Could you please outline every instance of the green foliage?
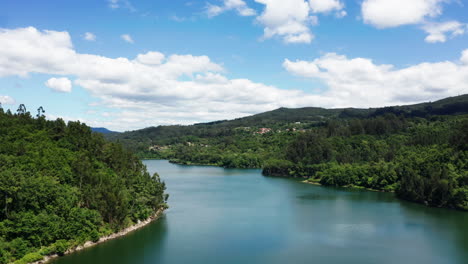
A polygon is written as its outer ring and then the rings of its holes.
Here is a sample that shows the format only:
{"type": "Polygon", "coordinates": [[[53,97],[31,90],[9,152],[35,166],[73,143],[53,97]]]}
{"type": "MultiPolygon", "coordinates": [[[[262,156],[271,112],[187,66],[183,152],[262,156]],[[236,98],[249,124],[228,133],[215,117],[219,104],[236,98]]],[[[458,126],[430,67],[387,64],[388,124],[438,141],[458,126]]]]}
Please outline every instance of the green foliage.
{"type": "Polygon", "coordinates": [[[0,263],[8,263],[17,260],[25,263],[40,256],[55,253],[62,254],[71,247],[89,240],[97,241],[101,235],[106,235],[125,227],[130,223],[145,219],[165,204],[165,185],[160,180],[158,175],[151,176],[138,158],[117,143],[108,142],[99,134],[91,132],[90,128],[79,122],[70,122],[66,125],[63,120],[47,121],[42,115],[35,119],[26,110],[16,115],[0,112],[0,263]]]}
{"type": "Polygon", "coordinates": [[[151,127],[139,130],[122,133],[109,133],[104,135],[109,139],[123,143],[126,147],[138,153],[142,157],[166,158],[166,156],[148,151],[148,147],[154,145],[164,146],[182,144],[188,142],[199,143],[213,142],[206,139],[235,137],[237,141],[239,134],[250,134],[260,127],[268,127],[276,130],[296,127],[307,129],[313,127],[327,125],[327,136],[344,135],[339,127],[335,127],[332,120],[348,120],[350,128],[349,130],[352,135],[363,134],[381,135],[387,133],[394,133],[406,125],[401,117],[408,118],[424,117],[429,118],[436,115],[455,115],[468,114],[468,94],[455,97],[447,98],[436,102],[413,105],[367,109],[348,108],[344,109],[328,109],[312,107],[293,109],[283,108],[238,119],[218,121],[187,126],[165,126],[151,127]],[[297,126],[297,122],[302,123],[297,126]]]}
{"type": "Polygon", "coordinates": [[[240,168],[262,168],[265,175],[309,178],[311,182],[334,186],[348,186],[395,192],[401,198],[433,206],[468,209],[468,116],[468,94],[429,103],[372,109],[338,109],[308,108],[292,109],[282,108],[248,117],[227,121],[226,120],[190,126],[161,126],[119,134],[107,134],[109,138],[122,142],[125,146],[138,152],[140,157],[169,159],[174,162],[184,164],[202,164],[240,168]],[[262,127],[271,128],[269,133],[258,133],[262,127]]]}
{"type": "Polygon", "coordinates": [[[71,245],[68,241],[62,239],[57,241],[53,244],[54,252],[55,253],[59,255],[64,255],[67,250],[68,250],[71,245]]]}
{"type": "MultiPolygon", "coordinates": [[[[264,174],[302,177],[307,174],[311,182],[319,182],[324,185],[337,186],[360,187],[383,191],[395,191],[398,197],[436,207],[444,207],[464,209],[468,209],[468,153],[466,149],[466,141],[468,118],[464,116],[457,116],[450,118],[435,119],[427,120],[398,118],[403,126],[395,125],[395,118],[380,121],[385,130],[374,134],[374,130],[366,128],[358,134],[352,132],[355,128],[347,126],[347,122],[338,122],[334,123],[334,129],[339,129],[342,133],[328,133],[328,137],[320,136],[329,131],[329,127],[318,128],[313,132],[298,136],[286,149],[285,161],[267,162],[264,167],[264,174]],[[317,170],[304,173],[312,163],[325,165],[317,170]]],[[[372,120],[360,120],[360,124],[373,123],[372,120]]]]}
{"type": "Polygon", "coordinates": [[[43,256],[41,254],[34,252],[35,253],[31,253],[27,254],[19,260],[14,262],[16,264],[25,264],[41,260],[43,259],[43,256]]]}
{"type": "Polygon", "coordinates": [[[332,155],[332,151],[331,147],[329,143],[320,133],[315,132],[310,132],[305,134],[300,135],[287,147],[286,152],[286,158],[291,161],[295,163],[310,164],[316,164],[324,162],[330,161],[332,155]]]}
{"type": "Polygon", "coordinates": [[[401,198],[437,207],[468,208],[467,187],[468,115],[468,94],[435,102],[409,106],[387,107],[375,109],[332,109],[312,108],[290,109],[284,108],[252,116],[229,121],[220,121],[190,126],[164,126],[119,134],[110,134],[110,138],[121,141],[127,146],[138,152],[141,157],[169,159],[174,162],[184,164],[203,164],[239,168],[263,168],[264,175],[308,178],[311,182],[334,186],[347,186],[394,192],[401,198]],[[268,133],[260,133],[262,126],[271,129],[268,133]]]}

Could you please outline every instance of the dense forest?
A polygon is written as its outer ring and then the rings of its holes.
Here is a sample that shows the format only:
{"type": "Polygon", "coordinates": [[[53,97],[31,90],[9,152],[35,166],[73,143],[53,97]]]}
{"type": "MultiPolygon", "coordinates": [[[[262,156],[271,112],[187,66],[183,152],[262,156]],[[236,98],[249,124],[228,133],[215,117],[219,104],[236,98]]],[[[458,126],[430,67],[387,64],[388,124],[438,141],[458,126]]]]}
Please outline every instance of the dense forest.
{"type": "Polygon", "coordinates": [[[169,159],[174,162],[185,164],[203,164],[237,168],[263,168],[264,175],[275,176],[302,177],[312,183],[330,186],[341,186],[363,188],[382,191],[395,192],[398,197],[432,206],[464,209],[468,209],[468,94],[431,103],[370,109],[325,109],[321,108],[281,109],[240,119],[185,126],[162,126],[124,133],[106,134],[109,139],[121,142],[126,146],[138,153],[140,157],[169,159]]]}
{"type": "Polygon", "coordinates": [[[384,115],[390,113],[407,118],[429,118],[433,116],[442,116],[468,114],[468,94],[459,96],[447,98],[435,102],[412,105],[363,109],[350,108],[336,109],[328,109],[311,107],[294,109],[283,108],[238,119],[217,121],[209,123],[203,123],[187,126],[176,125],[168,126],[149,127],[144,129],[122,133],[105,133],[106,138],[115,141],[119,141],[129,148],[144,156],[148,155],[147,151],[149,146],[156,145],[160,145],[164,146],[193,141],[194,140],[208,138],[220,138],[234,136],[245,131],[249,132],[250,135],[259,128],[265,127],[270,128],[276,131],[280,130],[284,131],[295,128],[298,130],[307,129],[318,126],[322,126],[331,120],[341,120],[370,118],[384,115]]]}
{"type": "Polygon", "coordinates": [[[0,263],[26,263],[42,259],[43,255],[60,254],[87,241],[96,241],[102,236],[113,233],[151,216],[159,209],[166,207],[167,195],[164,194],[165,186],[157,174],[150,175],[140,160],[119,144],[106,141],[101,134],[93,133],[89,127],[79,122],[49,121],[45,119],[42,107],[38,109],[38,114],[33,118],[22,104],[16,114],[0,109],[0,263]]]}

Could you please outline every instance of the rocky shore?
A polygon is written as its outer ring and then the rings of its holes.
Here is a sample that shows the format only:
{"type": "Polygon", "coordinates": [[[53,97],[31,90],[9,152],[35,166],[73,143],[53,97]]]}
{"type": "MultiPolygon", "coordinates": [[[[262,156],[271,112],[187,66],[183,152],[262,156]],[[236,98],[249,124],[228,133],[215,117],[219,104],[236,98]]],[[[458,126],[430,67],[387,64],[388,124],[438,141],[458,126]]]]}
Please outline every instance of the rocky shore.
{"type": "MultiPolygon", "coordinates": [[[[122,237],[131,232],[141,228],[147,225],[160,217],[163,213],[165,209],[161,208],[153,215],[144,221],[140,221],[134,225],[133,225],[118,232],[107,236],[101,237],[97,242],[89,241],[85,242],[84,244],[67,250],[64,255],[66,255],[83,250],[116,238],[122,237]]],[[[41,260],[34,262],[28,264],[42,264],[46,263],[60,256],[57,254],[52,255],[47,255],[41,260]]]]}

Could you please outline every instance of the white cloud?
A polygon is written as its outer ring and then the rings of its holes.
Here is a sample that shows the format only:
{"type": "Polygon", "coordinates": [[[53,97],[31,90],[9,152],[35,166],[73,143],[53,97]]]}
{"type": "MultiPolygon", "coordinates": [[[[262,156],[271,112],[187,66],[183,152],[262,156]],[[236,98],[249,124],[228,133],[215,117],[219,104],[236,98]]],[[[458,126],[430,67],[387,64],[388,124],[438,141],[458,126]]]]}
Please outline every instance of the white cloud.
{"type": "Polygon", "coordinates": [[[7,105],[11,105],[15,104],[15,100],[11,97],[6,95],[0,95],[0,103],[3,104],[7,105]]]}
{"type": "Polygon", "coordinates": [[[129,43],[132,43],[133,45],[134,41],[130,35],[128,34],[124,34],[120,36],[122,37],[121,38],[125,41],[129,43]]]}
{"type": "MultiPolygon", "coordinates": [[[[265,6],[262,13],[256,17],[256,21],[264,27],[264,33],[262,39],[269,39],[275,37],[281,37],[285,43],[311,43],[314,38],[314,36],[309,27],[318,24],[318,18],[314,14],[335,12],[335,17],[340,18],[344,17],[348,13],[344,10],[344,4],[339,0],[290,0],[286,1],[282,0],[256,0],[254,1],[265,6]]],[[[206,10],[207,15],[211,18],[229,10],[236,10],[241,16],[251,16],[256,15],[256,11],[248,7],[243,0],[223,0],[223,5],[218,5],[208,4],[206,10]]]]}
{"type": "Polygon", "coordinates": [[[299,61],[293,62],[287,59],[283,62],[283,67],[288,71],[298,76],[307,77],[313,78],[314,77],[320,72],[320,70],[317,65],[313,62],[303,61],[299,61]]]}
{"type": "Polygon", "coordinates": [[[298,107],[311,106],[334,107],[345,106],[364,107],[425,101],[465,93],[468,89],[468,49],[458,62],[424,63],[398,70],[390,65],[376,65],[369,59],[348,59],[344,56],[329,54],[313,61],[285,61],[284,67],[294,74],[322,80],[330,89],[322,94],[311,94],[298,90],[285,90],[246,79],[230,79],[223,75],[224,68],[206,56],[180,55],[167,55],[152,51],[138,55],[134,58],[111,58],[97,55],[77,53],[74,49],[68,32],[41,31],[31,27],[16,29],[0,29],[0,76],[26,76],[31,73],[42,74],[52,74],[63,77],[71,76],[75,79],[74,84],[82,87],[98,100],[90,105],[90,110],[105,110],[106,114],[100,117],[89,117],[85,120],[91,125],[105,126],[113,130],[121,131],[163,124],[187,124],[224,119],[230,119],[283,107],[298,107]]]}
{"type": "Polygon", "coordinates": [[[449,96],[468,93],[468,54],[468,50],[465,50],[461,58],[462,64],[448,61],[432,63],[423,63],[405,68],[399,69],[392,65],[378,65],[373,63],[371,59],[361,58],[348,59],[346,56],[330,53],[312,61],[295,61],[285,60],[283,66],[287,71],[295,75],[307,78],[312,78],[323,82],[329,88],[326,92],[320,95],[323,99],[331,100],[334,107],[362,107],[390,105],[413,103],[438,99],[449,96]]]}
{"type": "Polygon", "coordinates": [[[463,51],[461,59],[461,62],[465,64],[468,64],[468,49],[464,51],[463,51]]]}
{"type": "Polygon", "coordinates": [[[67,32],[47,31],[41,32],[32,27],[11,30],[7,29],[0,29],[0,77],[10,75],[27,76],[29,72],[37,72],[55,74],[65,74],[64,65],[77,63],[72,60],[76,54],[72,47],[70,36],[67,32]]]}
{"type": "Polygon", "coordinates": [[[149,52],[137,55],[136,58],[111,58],[97,55],[77,53],[74,49],[68,32],[41,31],[31,27],[16,29],[0,29],[0,76],[26,76],[31,73],[71,76],[75,78],[74,84],[82,87],[100,101],[92,107],[101,107],[115,109],[114,116],[102,120],[107,127],[116,130],[126,130],[161,124],[187,123],[210,121],[220,119],[233,118],[270,110],[283,106],[290,107],[313,105],[316,97],[297,90],[283,90],[260,83],[256,83],[247,79],[229,79],[223,75],[224,70],[222,66],[213,62],[208,56],[178,55],[165,55],[158,52],[149,52]]]}
{"type": "Polygon", "coordinates": [[[86,32],[84,35],[84,39],[88,41],[95,41],[96,39],[96,35],[92,34],[94,33],[86,32]]]}
{"type": "Polygon", "coordinates": [[[437,23],[429,23],[423,26],[423,28],[429,35],[425,39],[425,41],[431,43],[442,42],[446,42],[448,34],[452,38],[466,33],[468,29],[467,25],[461,23],[457,21],[447,21],[449,22],[437,23]]]}
{"type": "Polygon", "coordinates": [[[419,24],[429,17],[436,17],[442,13],[442,3],[450,1],[444,0],[364,0],[362,4],[362,15],[365,22],[379,28],[388,28],[411,24],[419,24]]]}
{"type": "Polygon", "coordinates": [[[344,8],[344,4],[339,0],[310,0],[309,4],[311,8],[314,13],[327,13],[335,10],[338,11],[343,9],[344,8]]]}
{"type": "Polygon", "coordinates": [[[55,91],[59,92],[70,93],[72,90],[72,85],[71,81],[67,78],[51,78],[45,82],[45,85],[55,91]]]}
{"type": "Polygon", "coordinates": [[[313,40],[314,36],[311,32],[308,26],[313,22],[317,22],[317,18],[309,15],[310,11],[309,2],[302,0],[292,0],[288,1],[274,0],[255,0],[257,2],[265,5],[265,10],[261,15],[257,17],[257,21],[261,24],[265,26],[264,33],[264,38],[267,39],[276,36],[281,36],[286,43],[309,43],[313,40]]]}
{"type": "Polygon", "coordinates": [[[248,7],[246,3],[242,0],[223,0],[223,4],[222,6],[210,4],[208,4],[206,8],[206,12],[209,17],[212,17],[217,16],[224,12],[232,10],[236,10],[239,15],[244,16],[252,16],[256,15],[256,11],[253,9],[248,7]]]}
{"type": "Polygon", "coordinates": [[[165,55],[159,52],[148,52],[144,54],[139,54],[136,59],[139,63],[150,65],[158,65],[162,63],[165,58],[165,55]]]}
{"type": "Polygon", "coordinates": [[[329,13],[336,10],[336,17],[341,18],[346,16],[346,11],[343,10],[344,6],[340,0],[291,0],[287,1],[279,0],[254,0],[259,3],[265,5],[265,8],[261,15],[256,18],[259,23],[265,27],[263,38],[266,39],[278,36],[282,38],[285,43],[311,43],[314,38],[314,36],[309,27],[318,24],[318,17],[312,14],[325,13],[329,13]]]}

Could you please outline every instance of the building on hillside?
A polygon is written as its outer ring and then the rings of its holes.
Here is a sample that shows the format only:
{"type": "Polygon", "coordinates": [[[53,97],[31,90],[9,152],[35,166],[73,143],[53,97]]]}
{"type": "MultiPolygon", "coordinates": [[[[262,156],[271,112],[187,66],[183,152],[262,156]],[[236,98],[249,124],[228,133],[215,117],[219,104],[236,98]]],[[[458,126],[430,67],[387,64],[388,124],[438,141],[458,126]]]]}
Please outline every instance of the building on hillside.
{"type": "Polygon", "coordinates": [[[260,128],[259,131],[255,132],[258,134],[265,134],[271,132],[272,129],[270,128],[260,128]]]}
{"type": "Polygon", "coordinates": [[[168,149],[168,146],[152,145],[154,146],[150,146],[148,149],[148,150],[153,151],[159,151],[168,149]]]}

